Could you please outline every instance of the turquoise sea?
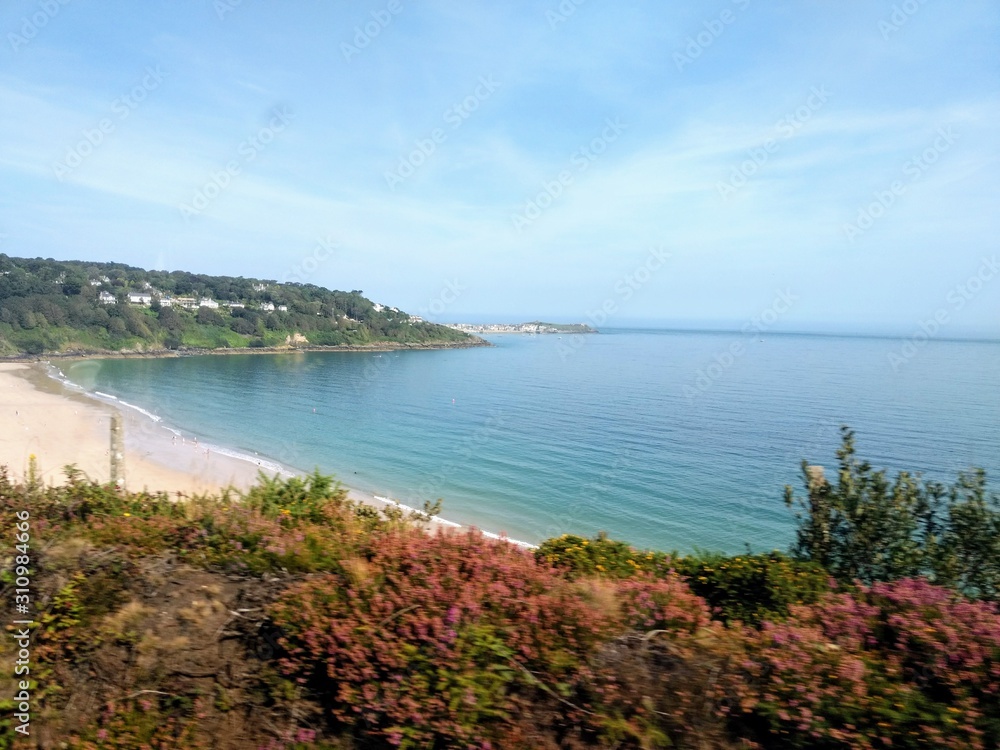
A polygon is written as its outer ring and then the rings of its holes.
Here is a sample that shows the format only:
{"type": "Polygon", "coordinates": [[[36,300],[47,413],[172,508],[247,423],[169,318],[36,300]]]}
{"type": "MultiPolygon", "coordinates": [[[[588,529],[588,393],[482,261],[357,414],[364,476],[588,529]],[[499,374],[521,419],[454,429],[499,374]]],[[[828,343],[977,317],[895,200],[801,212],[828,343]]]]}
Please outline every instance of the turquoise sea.
{"type": "Polygon", "coordinates": [[[594,534],[602,530],[640,546],[688,551],[697,548],[734,552],[788,547],[793,521],[781,498],[784,484],[800,485],[800,459],[833,467],[841,423],[856,429],[859,454],[880,468],[920,470],[930,477],[951,481],[957,471],[975,465],[985,468],[995,490],[1000,476],[1000,343],[931,340],[894,369],[889,354],[901,352],[901,340],[833,336],[613,330],[596,335],[490,336],[494,348],[409,352],[207,356],[161,359],[85,361],[63,367],[69,380],[144,408],[172,426],[207,443],[266,456],[294,469],[333,472],[347,485],[417,506],[427,499],[444,498],[443,517],[534,543],[560,533],[594,534]],[[741,356],[726,358],[733,344],[743,344],[741,356]]]}

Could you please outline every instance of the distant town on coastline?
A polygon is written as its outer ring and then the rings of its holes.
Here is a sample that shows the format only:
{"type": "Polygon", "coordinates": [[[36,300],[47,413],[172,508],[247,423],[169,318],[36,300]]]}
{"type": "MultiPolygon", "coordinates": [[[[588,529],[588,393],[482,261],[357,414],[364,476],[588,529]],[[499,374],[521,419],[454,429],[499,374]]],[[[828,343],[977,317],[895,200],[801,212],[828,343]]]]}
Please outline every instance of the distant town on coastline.
{"type": "Polygon", "coordinates": [[[392,306],[371,302],[360,290],[334,291],[313,284],[223,276],[209,276],[180,271],[149,271],[122,264],[18,258],[0,254],[0,356],[12,357],[48,353],[153,353],[161,351],[257,348],[363,346],[465,346],[485,343],[464,331],[431,323],[392,306]]]}
{"type": "Polygon", "coordinates": [[[526,323],[510,324],[478,324],[456,323],[443,324],[449,328],[471,334],[486,334],[507,333],[530,334],[571,334],[598,333],[598,331],[586,324],[560,324],[535,321],[526,323]]]}

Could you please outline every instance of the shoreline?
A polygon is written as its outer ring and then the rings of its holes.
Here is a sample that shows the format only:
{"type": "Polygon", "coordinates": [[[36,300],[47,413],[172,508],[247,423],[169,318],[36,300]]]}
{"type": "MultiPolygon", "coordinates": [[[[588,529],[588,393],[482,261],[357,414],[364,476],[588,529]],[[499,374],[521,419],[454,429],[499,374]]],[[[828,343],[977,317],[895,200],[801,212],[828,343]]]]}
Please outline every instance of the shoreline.
{"type": "Polygon", "coordinates": [[[127,350],[117,351],[90,350],[61,352],[46,352],[39,354],[0,355],[0,364],[29,363],[43,363],[53,359],[65,361],[79,361],[93,359],[158,359],[200,356],[253,354],[292,354],[302,352],[383,352],[413,350],[418,351],[429,351],[491,347],[495,345],[476,336],[476,341],[466,342],[419,343],[391,342],[380,342],[369,344],[356,344],[329,346],[309,345],[299,346],[227,348],[205,349],[155,349],[140,351],[127,350]]]}
{"type": "MultiPolygon", "coordinates": [[[[25,477],[30,455],[38,456],[42,480],[51,485],[64,482],[63,466],[73,463],[90,479],[102,483],[110,481],[110,421],[112,413],[120,414],[125,430],[125,487],[130,491],[164,492],[173,497],[218,492],[228,488],[243,492],[257,483],[259,471],[270,477],[304,476],[309,473],[285,465],[265,455],[251,455],[229,447],[202,440],[192,432],[165,423],[146,409],[108,394],[87,391],[66,378],[56,364],[41,360],[33,362],[0,363],[0,415],[13,410],[17,429],[0,436],[0,465],[6,465],[13,478],[25,477]]],[[[352,501],[382,510],[391,505],[407,511],[420,511],[399,501],[347,485],[336,478],[352,501]]],[[[462,529],[470,528],[444,518],[433,517],[428,528],[462,529]]],[[[536,546],[475,527],[486,537],[505,540],[528,550],[536,546]]]]}

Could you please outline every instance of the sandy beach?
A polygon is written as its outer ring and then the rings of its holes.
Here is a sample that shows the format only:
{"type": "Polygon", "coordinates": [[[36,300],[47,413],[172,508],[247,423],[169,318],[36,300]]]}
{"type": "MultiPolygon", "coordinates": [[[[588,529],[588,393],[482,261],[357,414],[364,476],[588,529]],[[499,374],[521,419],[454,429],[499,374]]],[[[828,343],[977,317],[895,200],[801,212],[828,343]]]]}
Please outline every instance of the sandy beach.
{"type": "MultiPolygon", "coordinates": [[[[91,479],[103,483],[111,480],[111,416],[118,414],[124,427],[125,467],[125,488],[131,491],[167,492],[172,495],[189,495],[214,492],[226,487],[244,491],[257,482],[260,472],[270,476],[291,471],[262,456],[237,457],[198,442],[193,435],[180,435],[132,408],[98,400],[49,376],[45,364],[0,363],[0,463],[16,481],[26,476],[31,456],[35,456],[39,473],[46,484],[58,485],[65,481],[64,467],[73,464],[91,479]]],[[[345,486],[351,500],[381,509],[398,502],[345,486]]],[[[459,524],[435,517],[431,528],[462,528],[459,524]]],[[[508,540],[527,548],[533,545],[508,540]]],[[[484,531],[487,536],[502,538],[484,531]]]]}
{"type": "MultiPolygon", "coordinates": [[[[146,490],[188,494],[216,491],[225,487],[245,490],[256,482],[259,472],[274,476],[273,463],[262,457],[262,466],[253,461],[214,451],[190,436],[179,436],[136,411],[100,401],[68,387],[47,375],[44,364],[0,363],[0,466],[6,466],[12,478],[21,479],[27,474],[30,458],[34,454],[42,478],[48,485],[64,482],[64,467],[73,464],[90,478],[102,483],[110,480],[111,421],[113,413],[121,416],[125,434],[125,487],[132,491],[146,490]]],[[[351,499],[381,508],[387,504],[384,499],[347,487],[351,499]]]]}
{"type": "MultiPolygon", "coordinates": [[[[116,408],[70,390],[46,375],[41,365],[0,364],[0,465],[6,465],[12,476],[22,478],[26,473],[31,455],[35,456],[45,483],[56,484],[63,482],[65,465],[73,464],[90,478],[102,483],[110,480],[110,423],[116,408]]],[[[212,491],[228,485],[243,490],[255,481],[259,467],[231,456],[209,452],[192,441],[178,439],[140,414],[121,411],[125,429],[125,486],[132,491],[148,490],[190,494],[212,491]]]]}

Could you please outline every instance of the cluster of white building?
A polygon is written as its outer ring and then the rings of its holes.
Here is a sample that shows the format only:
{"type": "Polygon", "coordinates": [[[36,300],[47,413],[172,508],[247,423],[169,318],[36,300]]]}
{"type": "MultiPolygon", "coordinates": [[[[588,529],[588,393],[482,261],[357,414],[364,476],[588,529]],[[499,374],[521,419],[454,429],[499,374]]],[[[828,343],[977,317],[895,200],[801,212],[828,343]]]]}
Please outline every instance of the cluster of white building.
{"type": "MultiPolygon", "coordinates": [[[[214,309],[223,308],[232,310],[246,308],[246,304],[241,302],[227,301],[219,301],[206,297],[199,298],[184,296],[175,297],[161,294],[147,283],[145,291],[131,291],[126,294],[128,304],[146,307],[151,307],[154,298],[158,299],[161,307],[177,307],[190,310],[196,310],[202,308],[214,309]]],[[[98,295],[98,299],[101,304],[110,305],[117,304],[118,298],[113,293],[101,290],[98,295]]],[[[267,312],[281,311],[285,313],[288,309],[287,305],[276,305],[272,302],[262,302],[259,306],[260,310],[267,312]]],[[[106,276],[89,281],[92,286],[98,286],[109,281],[106,276]]],[[[266,285],[254,285],[255,290],[259,287],[266,288],[266,285]]]]}
{"type": "Polygon", "coordinates": [[[476,324],[457,323],[453,324],[443,324],[447,327],[467,333],[553,333],[557,332],[557,328],[536,323],[510,324],[476,324]]]}

